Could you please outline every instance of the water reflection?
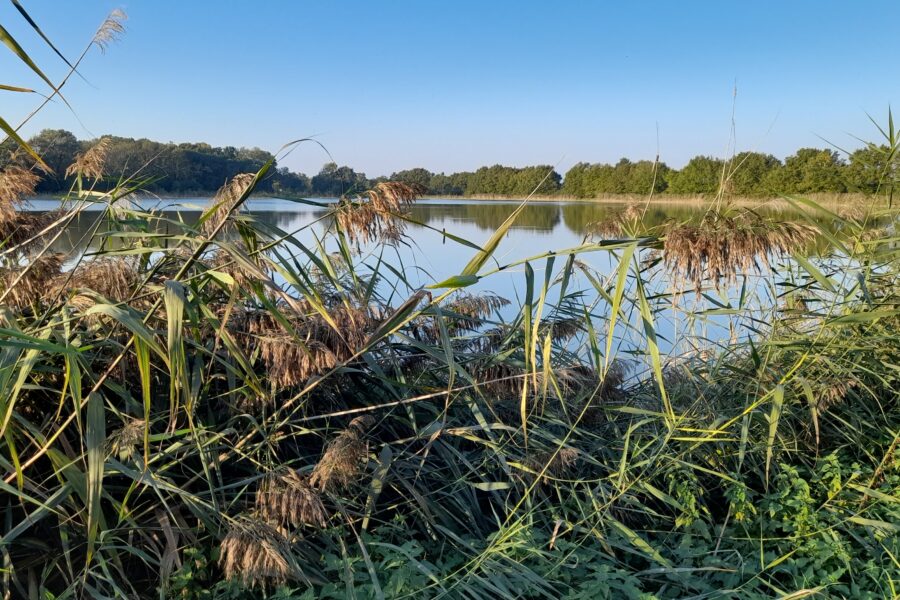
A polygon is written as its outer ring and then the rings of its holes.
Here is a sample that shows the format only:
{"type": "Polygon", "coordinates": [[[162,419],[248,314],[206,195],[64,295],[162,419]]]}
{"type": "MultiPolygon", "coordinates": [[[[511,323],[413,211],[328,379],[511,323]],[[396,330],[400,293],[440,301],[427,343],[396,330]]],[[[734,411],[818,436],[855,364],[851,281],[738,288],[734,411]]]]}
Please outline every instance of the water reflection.
{"type": "MultiPolygon", "coordinates": [[[[592,224],[612,219],[625,205],[564,202],[537,202],[524,207],[510,233],[520,240],[533,239],[543,248],[548,238],[564,242],[576,242],[589,231],[592,224]]],[[[411,209],[412,218],[431,227],[459,235],[470,234],[477,238],[487,236],[503,223],[517,206],[517,202],[424,200],[417,203],[411,209]]],[[[322,227],[328,227],[327,210],[279,199],[253,199],[246,205],[253,220],[290,232],[299,230],[316,221],[322,220],[322,227]]],[[[109,223],[97,225],[98,211],[88,210],[81,214],[68,230],[55,242],[53,250],[63,252],[97,248],[103,239],[109,248],[121,247],[125,241],[89,235],[94,228],[100,233],[110,230],[109,223]]],[[[158,204],[168,208],[159,220],[142,224],[150,233],[175,233],[181,228],[169,221],[182,221],[190,225],[196,223],[201,213],[200,208],[209,200],[199,198],[164,202],[158,204]]],[[[673,204],[649,205],[644,216],[645,225],[652,227],[670,220],[681,221],[699,217],[705,208],[695,205],[673,204]]],[[[759,207],[755,211],[779,219],[792,220],[800,217],[798,212],[783,208],[759,207]]],[[[32,209],[40,211],[59,207],[59,202],[41,200],[32,202],[32,209]]],[[[416,242],[423,227],[412,224],[407,231],[416,242]]]]}

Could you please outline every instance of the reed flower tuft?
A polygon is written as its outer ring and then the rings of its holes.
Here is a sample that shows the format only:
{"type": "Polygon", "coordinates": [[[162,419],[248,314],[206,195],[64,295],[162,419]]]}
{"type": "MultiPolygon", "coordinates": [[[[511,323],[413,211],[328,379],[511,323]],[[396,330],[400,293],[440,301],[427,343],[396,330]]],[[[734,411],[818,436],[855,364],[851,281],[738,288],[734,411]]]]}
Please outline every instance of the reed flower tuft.
{"type": "Polygon", "coordinates": [[[103,177],[105,164],[110,142],[109,137],[104,137],[86,151],[77,155],[74,162],[67,168],[65,173],[67,177],[76,176],[80,176],[87,179],[98,180],[103,177]]]}
{"type": "Polygon", "coordinates": [[[751,211],[743,211],[733,216],[715,212],[708,213],[699,224],[685,223],[671,226],[665,236],[663,258],[678,288],[690,284],[698,294],[706,282],[711,282],[718,288],[723,281],[727,284],[734,283],[738,275],[752,272],[761,273],[763,266],[768,267],[770,257],[787,255],[797,250],[814,238],[814,232],[811,227],[795,223],[766,221],[751,211]]]}
{"type": "Polygon", "coordinates": [[[293,575],[290,558],[290,547],[283,535],[273,526],[252,518],[242,518],[233,525],[221,543],[219,564],[228,580],[238,580],[242,585],[249,588],[275,586],[286,583],[293,575]]]}
{"type": "Polygon", "coordinates": [[[48,253],[34,258],[25,268],[0,268],[0,283],[5,295],[5,303],[12,307],[21,309],[35,305],[43,299],[48,286],[59,274],[64,258],[64,254],[54,253],[48,253]]]}
{"type": "Polygon", "coordinates": [[[373,417],[367,415],[353,419],[348,426],[335,439],[331,441],[314,469],[310,478],[310,484],[326,492],[333,492],[350,486],[358,476],[368,456],[368,445],[366,439],[366,432],[373,426],[375,422],[373,417]]]}
{"type": "Polygon", "coordinates": [[[343,197],[337,208],[336,219],[339,227],[357,247],[377,240],[387,243],[397,243],[403,234],[403,222],[397,218],[403,215],[407,209],[425,190],[420,186],[398,182],[381,182],[354,201],[343,197]]]}
{"type": "Polygon", "coordinates": [[[282,526],[295,525],[308,525],[324,528],[327,523],[327,514],[318,490],[312,487],[306,479],[292,469],[267,474],[261,483],[256,495],[256,508],[260,515],[270,523],[282,526]]]}
{"type": "Polygon", "coordinates": [[[246,192],[256,177],[250,172],[237,175],[220,188],[212,202],[212,206],[216,210],[202,223],[202,233],[208,237],[212,236],[229,217],[237,207],[238,202],[246,192]]]}
{"type": "Polygon", "coordinates": [[[61,274],[48,291],[55,296],[59,292],[65,292],[82,289],[89,289],[115,302],[122,302],[129,298],[139,278],[133,260],[126,257],[104,257],[86,261],[70,272],[61,274]]]}
{"type": "Polygon", "coordinates": [[[0,222],[6,223],[15,219],[17,206],[21,203],[23,197],[33,194],[40,177],[30,170],[15,165],[11,165],[0,170],[0,222]]]}
{"type": "Polygon", "coordinates": [[[129,17],[122,10],[117,8],[110,12],[110,13],[101,25],[96,32],[92,41],[100,48],[101,52],[105,53],[106,49],[110,43],[118,40],[125,31],[124,21],[129,17]]]}

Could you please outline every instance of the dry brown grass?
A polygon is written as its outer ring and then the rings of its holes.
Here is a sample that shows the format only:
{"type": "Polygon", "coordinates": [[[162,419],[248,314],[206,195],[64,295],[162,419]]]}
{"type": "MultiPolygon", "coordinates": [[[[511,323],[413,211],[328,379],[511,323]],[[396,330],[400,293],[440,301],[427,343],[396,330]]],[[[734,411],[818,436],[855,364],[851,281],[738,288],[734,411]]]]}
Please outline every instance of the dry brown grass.
{"type": "Polygon", "coordinates": [[[329,443],[325,451],[310,476],[310,484],[325,492],[335,492],[350,486],[359,475],[368,457],[368,444],[366,438],[366,432],[373,426],[375,422],[373,417],[367,415],[353,419],[345,430],[329,443]]]}
{"type": "Polygon", "coordinates": [[[276,525],[289,526],[309,525],[322,528],[326,526],[328,517],[318,491],[310,485],[308,481],[293,469],[268,474],[261,483],[256,495],[256,508],[260,515],[268,522],[276,525]]]}
{"type": "Polygon", "coordinates": [[[293,577],[293,571],[289,560],[290,550],[288,542],[278,530],[270,525],[255,519],[242,518],[233,525],[221,543],[219,563],[227,579],[240,581],[247,588],[274,586],[284,584],[293,577]]]}
{"type": "Polygon", "coordinates": [[[698,294],[706,282],[711,282],[718,288],[722,281],[728,284],[735,283],[738,274],[761,273],[763,267],[768,267],[770,257],[789,255],[814,239],[815,233],[811,227],[804,224],[768,221],[749,211],[742,211],[732,215],[715,212],[709,212],[699,224],[684,223],[671,226],[665,234],[663,260],[671,274],[675,286],[681,288],[689,284],[698,294]]]}

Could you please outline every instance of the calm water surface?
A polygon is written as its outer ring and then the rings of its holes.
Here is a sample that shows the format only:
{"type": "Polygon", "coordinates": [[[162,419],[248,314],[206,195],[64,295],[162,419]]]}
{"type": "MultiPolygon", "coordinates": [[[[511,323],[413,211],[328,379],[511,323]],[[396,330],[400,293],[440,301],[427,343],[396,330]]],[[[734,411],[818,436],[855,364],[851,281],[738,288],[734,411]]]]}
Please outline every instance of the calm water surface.
{"type": "MultiPolygon", "coordinates": [[[[444,236],[443,230],[481,247],[518,205],[516,201],[421,200],[411,207],[411,217],[424,225],[408,224],[406,243],[385,249],[382,258],[403,273],[408,282],[396,281],[387,282],[382,292],[397,301],[405,299],[412,289],[440,281],[459,273],[476,251],[444,236]]],[[[569,202],[536,202],[525,208],[495,253],[491,263],[497,266],[547,252],[576,247],[582,243],[592,224],[611,218],[623,206],[569,202]]],[[[330,225],[326,209],[286,200],[265,198],[249,200],[245,206],[251,218],[293,234],[304,244],[315,245],[316,238],[323,239],[330,225]]],[[[718,315],[687,322],[683,315],[660,313],[657,324],[662,346],[671,348],[670,339],[681,338],[687,329],[700,336],[715,341],[725,341],[733,333],[731,317],[718,315]]],[[[86,210],[55,244],[54,250],[76,256],[98,250],[102,237],[89,237],[99,213],[86,210]]],[[[480,281],[473,290],[494,292],[511,300],[513,308],[518,306],[525,288],[524,267],[515,267],[480,281]]],[[[143,203],[145,208],[166,209],[168,218],[193,223],[210,201],[207,197],[143,203]]],[[[685,205],[659,205],[650,207],[645,216],[645,222],[652,225],[671,219],[681,221],[698,216],[704,207],[685,205]]],[[[618,258],[604,251],[579,255],[578,259],[589,265],[602,277],[612,277],[618,262],[618,258]]],[[[751,285],[757,292],[759,309],[775,300],[766,278],[753,278],[751,285]]],[[[538,288],[544,280],[546,261],[542,259],[532,263],[538,288]]],[[[59,207],[59,201],[33,200],[31,210],[51,210],[59,207]]],[[[597,296],[586,279],[570,283],[570,289],[584,289],[587,296],[597,296]]],[[[785,211],[760,209],[779,219],[796,219],[800,214],[785,211]]],[[[651,284],[650,293],[666,292],[666,278],[664,274],[651,284]]],[[[724,290],[716,301],[726,307],[737,294],[736,290],[724,290]]],[[[704,310],[722,308],[705,300],[696,304],[694,312],[701,315],[704,310]]],[[[363,259],[373,266],[379,257],[363,252],[363,259]]],[[[156,230],[176,233],[177,227],[163,224],[156,230]]],[[[565,257],[559,256],[554,265],[555,272],[565,263],[565,257]]],[[[107,247],[116,247],[116,240],[106,239],[107,247]]],[[[558,292],[548,299],[555,302],[558,292]]],[[[602,302],[596,310],[603,312],[602,302]]]]}

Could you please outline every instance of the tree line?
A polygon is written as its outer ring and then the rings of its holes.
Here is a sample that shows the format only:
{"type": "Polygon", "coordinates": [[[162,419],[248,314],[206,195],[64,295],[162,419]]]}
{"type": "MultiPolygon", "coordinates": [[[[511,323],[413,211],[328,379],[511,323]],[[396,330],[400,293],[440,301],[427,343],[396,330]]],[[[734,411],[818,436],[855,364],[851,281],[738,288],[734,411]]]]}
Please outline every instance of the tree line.
{"type": "MultiPolygon", "coordinates": [[[[727,160],[708,156],[695,156],[682,169],[674,169],[661,162],[623,158],[614,164],[579,162],[562,175],[549,165],[514,167],[498,165],[486,166],[470,172],[436,173],[423,168],[414,168],[371,179],[350,167],[330,162],[312,177],[277,166],[258,188],[260,192],[276,195],[334,197],[363,190],[381,181],[394,180],[420,185],[431,196],[524,196],[530,193],[587,198],[620,194],[712,195],[721,190],[739,196],[767,196],[779,193],[833,193],[886,191],[900,169],[900,159],[883,146],[869,145],[842,157],[837,151],[804,147],[783,161],[769,154],[743,151],[727,160]]],[[[256,148],[215,147],[204,143],[163,143],[150,140],[107,136],[106,172],[112,180],[136,174],[145,182],[145,189],[162,194],[204,194],[213,192],[237,172],[255,172],[266,162],[273,159],[272,153],[256,148]]],[[[79,141],[69,130],[44,130],[27,141],[54,171],[43,178],[37,191],[48,194],[64,192],[72,183],[64,174],[77,155],[98,141],[79,141]]],[[[16,160],[12,143],[8,140],[0,150],[5,161],[16,160]]]]}

